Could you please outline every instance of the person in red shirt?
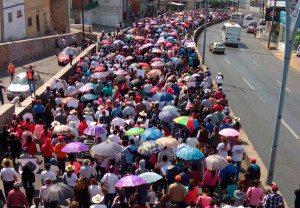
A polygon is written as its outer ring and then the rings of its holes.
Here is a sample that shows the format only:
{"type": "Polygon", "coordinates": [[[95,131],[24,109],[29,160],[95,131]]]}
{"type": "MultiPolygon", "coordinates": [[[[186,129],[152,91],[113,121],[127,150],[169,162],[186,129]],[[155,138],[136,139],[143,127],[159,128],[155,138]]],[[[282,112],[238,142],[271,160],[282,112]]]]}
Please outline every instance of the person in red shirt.
{"type": "Polygon", "coordinates": [[[19,182],[15,182],[14,184],[14,188],[8,193],[7,200],[7,206],[8,208],[19,207],[24,207],[28,208],[29,206],[29,205],[26,198],[24,194],[20,189],[20,187],[21,187],[19,182]]]}
{"type": "Polygon", "coordinates": [[[224,107],[227,106],[228,106],[228,100],[226,98],[226,94],[223,94],[223,98],[220,99],[220,104],[224,106],[224,107]]]}
{"type": "Polygon", "coordinates": [[[203,179],[200,173],[197,169],[197,165],[195,164],[193,164],[190,171],[189,170],[190,178],[191,179],[195,180],[194,181],[194,185],[197,186],[201,185],[201,184],[203,180],[203,179]]]}
{"type": "Polygon", "coordinates": [[[22,123],[21,124],[22,129],[23,129],[24,131],[27,126],[29,127],[29,131],[32,133],[33,133],[35,129],[35,125],[32,123],[30,123],[30,118],[26,118],[26,121],[22,123]]]}
{"type": "Polygon", "coordinates": [[[222,91],[222,87],[219,87],[217,93],[216,91],[214,95],[216,99],[217,100],[221,100],[219,99],[223,98],[224,93],[222,91]]]}
{"type": "Polygon", "coordinates": [[[89,127],[88,126],[86,123],[86,119],[83,117],[78,127],[79,133],[80,131],[80,135],[81,137],[84,133],[84,130],[89,127]]]}
{"type": "Polygon", "coordinates": [[[45,141],[46,142],[42,145],[41,150],[41,152],[44,158],[44,164],[50,163],[50,160],[53,156],[52,155],[54,151],[53,146],[51,144],[51,140],[50,138],[46,138],[45,141]]]}
{"type": "Polygon", "coordinates": [[[62,151],[62,148],[67,144],[64,141],[64,137],[62,136],[58,136],[58,142],[55,146],[54,150],[57,158],[58,164],[59,169],[64,173],[65,169],[65,164],[66,156],[67,156],[65,152],[62,151]]]}
{"type": "Polygon", "coordinates": [[[40,145],[41,148],[42,146],[45,142],[45,141],[48,137],[51,141],[52,139],[52,134],[50,130],[49,132],[49,129],[47,125],[44,125],[43,127],[43,131],[41,132],[39,141],[40,145]]]}
{"type": "Polygon", "coordinates": [[[214,111],[212,112],[217,112],[218,110],[219,108],[221,113],[222,112],[224,107],[222,107],[224,106],[220,104],[220,100],[217,100],[215,105],[214,105],[212,110],[214,111]]]}
{"type": "Polygon", "coordinates": [[[32,141],[32,137],[31,136],[27,136],[26,140],[23,145],[23,149],[25,147],[27,147],[27,151],[29,155],[31,155],[34,159],[36,152],[37,154],[37,148],[35,142],[32,141]]]}

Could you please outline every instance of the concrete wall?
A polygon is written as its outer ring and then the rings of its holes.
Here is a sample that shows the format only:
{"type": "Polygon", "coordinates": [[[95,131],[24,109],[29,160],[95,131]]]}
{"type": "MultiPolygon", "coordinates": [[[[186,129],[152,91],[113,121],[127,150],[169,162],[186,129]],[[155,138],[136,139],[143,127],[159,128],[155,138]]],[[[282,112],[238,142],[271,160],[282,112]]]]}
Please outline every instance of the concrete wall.
{"type": "Polygon", "coordinates": [[[121,0],[98,0],[98,8],[100,8],[101,17],[100,20],[99,24],[107,26],[116,26],[117,22],[123,22],[123,1],[121,0]]]}
{"type": "Polygon", "coordinates": [[[66,33],[70,32],[69,19],[69,7],[68,0],[51,0],[50,3],[51,16],[51,20],[53,23],[53,27],[55,31],[56,32],[60,34],[62,33],[66,33]]]}
{"type": "Polygon", "coordinates": [[[2,126],[5,124],[10,124],[12,119],[12,114],[15,113],[15,105],[11,104],[5,104],[1,106],[0,111],[0,116],[1,132],[2,130],[2,126]]]}
{"type": "MultiPolygon", "coordinates": [[[[82,24],[70,24],[70,28],[77,29],[78,30],[82,30],[82,24]]],[[[85,23],[84,27],[86,32],[92,32],[92,25],[86,25],[85,23]]]]}
{"type": "Polygon", "coordinates": [[[0,49],[1,53],[0,60],[0,69],[4,68],[6,69],[8,65],[9,62],[11,62],[15,64],[15,65],[19,63],[17,62],[22,62],[35,57],[45,56],[49,55],[53,55],[58,51],[55,47],[55,39],[58,39],[60,41],[64,36],[68,42],[71,38],[71,36],[75,34],[77,37],[78,42],[80,40],[82,36],[81,32],[77,32],[79,33],[70,33],[62,35],[57,35],[44,37],[40,38],[24,40],[12,42],[8,42],[0,44],[0,49]]]}
{"type": "Polygon", "coordinates": [[[26,37],[25,17],[24,6],[24,0],[13,0],[15,1],[2,0],[3,2],[3,13],[4,19],[3,17],[4,23],[4,30],[1,32],[4,32],[4,41],[10,41],[19,40],[26,37]],[[8,15],[11,14],[12,16],[12,22],[9,22],[9,20],[8,15]],[[18,11],[21,11],[21,16],[18,17],[17,14],[18,11]]]}

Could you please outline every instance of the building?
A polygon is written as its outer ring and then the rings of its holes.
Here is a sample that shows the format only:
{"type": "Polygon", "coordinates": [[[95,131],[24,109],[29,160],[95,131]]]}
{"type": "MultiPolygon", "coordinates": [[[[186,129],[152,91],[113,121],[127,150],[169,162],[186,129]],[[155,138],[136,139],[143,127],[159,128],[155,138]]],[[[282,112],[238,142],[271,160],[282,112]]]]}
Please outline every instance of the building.
{"type": "Polygon", "coordinates": [[[70,0],[49,0],[50,2],[50,6],[51,22],[53,25],[53,33],[57,34],[68,33],[70,32],[70,22],[69,24],[70,14],[69,1],[72,1],[70,0]]]}
{"type": "MultiPolygon", "coordinates": [[[[124,18],[122,17],[126,17],[126,0],[125,1],[121,0],[83,0],[84,14],[84,23],[87,24],[98,24],[108,26],[116,26],[117,22],[123,22],[124,18]]],[[[72,0],[71,7],[71,16],[74,20],[76,25],[82,23],[82,0],[72,0]]]]}
{"type": "Polygon", "coordinates": [[[12,1],[6,0],[1,0],[1,6],[0,4],[1,13],[0,11],[1,37],[1,42],[5,42],[23,39],[24,38],[26,37],[26,33],[24,3],[25,5],[24,0],[16,0],[12,1]]]}

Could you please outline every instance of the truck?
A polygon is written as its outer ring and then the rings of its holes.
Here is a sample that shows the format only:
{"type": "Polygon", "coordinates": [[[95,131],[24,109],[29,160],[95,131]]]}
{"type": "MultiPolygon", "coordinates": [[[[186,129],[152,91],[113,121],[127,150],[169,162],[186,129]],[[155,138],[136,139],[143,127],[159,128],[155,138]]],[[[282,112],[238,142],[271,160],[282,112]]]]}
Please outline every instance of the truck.
{"type": "Polygon", "coordinates": [[[233,46],[238,47],[239,44],[241,40],[241,27],[239,24],[229,23],[224,23],[222,30],[222,35],[221,40],[222,38],[222,43],[227,46],[233,46]]]}

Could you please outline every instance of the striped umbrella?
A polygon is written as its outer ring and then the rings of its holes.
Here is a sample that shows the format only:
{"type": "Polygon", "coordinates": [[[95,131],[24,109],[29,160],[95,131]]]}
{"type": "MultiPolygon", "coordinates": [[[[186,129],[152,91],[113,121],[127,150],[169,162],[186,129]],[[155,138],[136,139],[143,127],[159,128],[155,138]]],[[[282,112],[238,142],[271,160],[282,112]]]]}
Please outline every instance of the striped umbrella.
{"type": "Polygon", "coordinates": [[[143,133],[145,130],[143,128],[137,127],[136,128],[132,128],[127,131],[126,131],[125,135],[135,135],[143,133]]]}
{"type": "Polygon", "coordinates": [[[178,117],[173,120],[174,122],[185,126],[192,129],[196,129],[196,128],[200,127],[199,123],[194,119],[190,117],[185,116],[181,116],[179,117],[178,117]]]}

